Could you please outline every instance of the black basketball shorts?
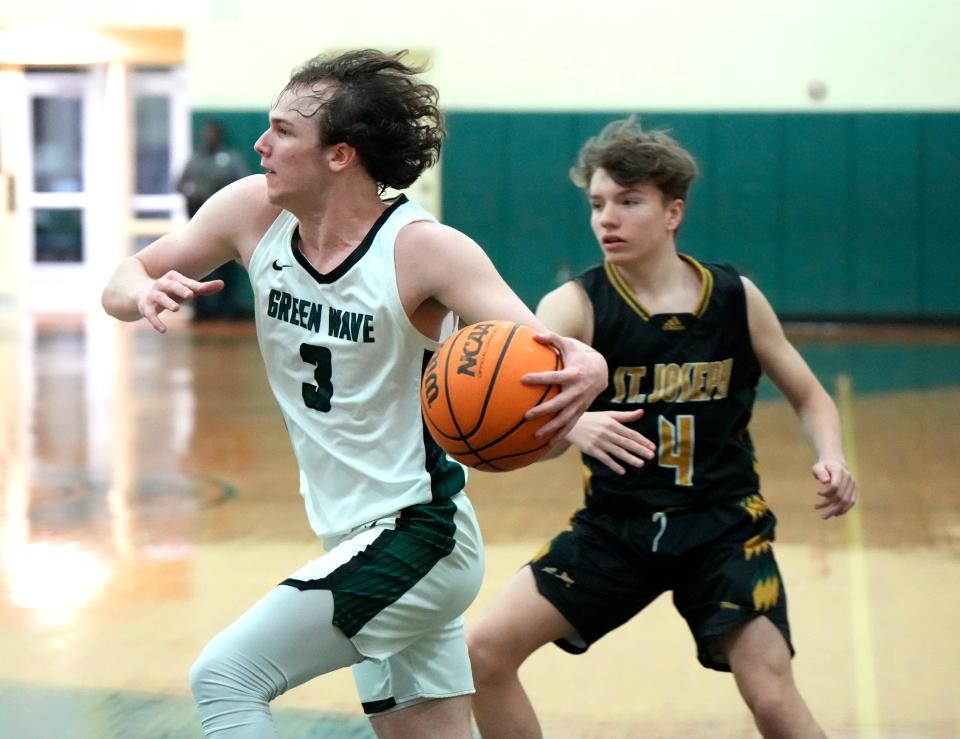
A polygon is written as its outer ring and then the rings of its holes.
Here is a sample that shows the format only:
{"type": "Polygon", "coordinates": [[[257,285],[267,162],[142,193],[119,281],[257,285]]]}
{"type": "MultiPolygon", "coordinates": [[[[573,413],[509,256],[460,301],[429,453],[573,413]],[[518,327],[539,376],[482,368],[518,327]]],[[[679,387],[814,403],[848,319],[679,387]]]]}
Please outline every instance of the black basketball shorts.
{"type": "Polygon", "coordinates": [[[730,670],[720,639],[730,630],[758,616],[766,616],[780,629],[793,655],[787,616],[786,594],[772,548],[776,519],[759,493],[695,509],[690,508],[630,515],[581,509],[572,517],[571,528],[558,534],[530,563],[539,592],[574,626],[580,638],[557,641],[557,645],[572,653],[581,653],[607,633],[625,623],[665,591],[672,591],[675,606],[686,621],[697,643],[698,659],[705,667],[722,671],[730,670]]]}

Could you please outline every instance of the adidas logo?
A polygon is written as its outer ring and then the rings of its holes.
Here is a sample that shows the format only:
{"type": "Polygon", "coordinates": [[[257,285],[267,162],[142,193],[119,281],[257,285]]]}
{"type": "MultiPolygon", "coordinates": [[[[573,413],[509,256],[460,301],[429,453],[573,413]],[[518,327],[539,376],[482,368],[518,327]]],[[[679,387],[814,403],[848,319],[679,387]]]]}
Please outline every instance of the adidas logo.
{"type": "Polygon", "coordinates": [[[663,323],[662,329],[666,331],[684,331],[686,327],[680,319],[676,316],[673,316],[663,323]]]}

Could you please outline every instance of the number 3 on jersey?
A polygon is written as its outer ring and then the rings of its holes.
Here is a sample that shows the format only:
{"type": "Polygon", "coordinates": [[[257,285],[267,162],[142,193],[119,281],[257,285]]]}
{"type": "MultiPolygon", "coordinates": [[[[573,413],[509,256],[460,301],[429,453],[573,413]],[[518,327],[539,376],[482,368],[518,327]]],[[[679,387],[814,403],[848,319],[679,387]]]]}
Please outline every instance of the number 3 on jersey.
{"type": "Polygon", "coordinates": [[[694,416],[690,415],[678,415],[675,420],[676,424],[672,423],[661,415],[658,419],[658,428],[660,440],[658,447],[658,463],[662,467],[675,469],[675,484],[681,486],[691,486],[693,482],[693,459],[695,435],[694,416]]]}
{"type": "Polygon", "coordinates": [[[315,385],[308,383],[302,383],[302,395],[305,406],[323,412],[329,412],[331,408],[330,402],[333,392],[333,386],[331,380],[332,369],[331,364],[331,351],[324,347],[303,343],[300,347],[300,354],[303,361],[316,367],[314,374],[315,385]]]}

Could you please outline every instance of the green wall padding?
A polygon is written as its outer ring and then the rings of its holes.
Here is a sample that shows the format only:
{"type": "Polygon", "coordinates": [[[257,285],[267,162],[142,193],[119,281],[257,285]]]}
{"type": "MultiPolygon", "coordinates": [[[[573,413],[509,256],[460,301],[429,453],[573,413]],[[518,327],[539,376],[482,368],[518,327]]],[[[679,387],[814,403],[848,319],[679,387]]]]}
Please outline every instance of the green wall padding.
{"type": "MultiPolygon", "coordinates": [[[[645,128],[668,128],[697,158],[703,174],[692,190],[687,214],[678,241],[680,249],[705,260],[730,261],[759,284],[781,315],[791,318],[851,320],[960,320],[960,206],[960,113],[862,113],[835,114],[655,113],[639,116],[645,128]]],[[[606,123],[627,113],[590,114],[576,113],[453,112],[448,115],[449,138],[445,148],[442,193],[445,222],[466,231],[483,245],[516,291],[531,307],[564,276],[600,259],[587,224],[588,214],[583,196],[565,177],[581,143],[606,123]]]]}
{"type": "MultiPolygon", "coordinates": [[[[837,375],[843,374],[850,377],[856,395],[954,388],[960,385],[960,347],[947,339],[940,343],[900,343],[887,341],[875,343],[845,342],[807,336],[794,340],[796,347],[828,392],[834,393],[837,375]]],[[[759,386],[759,399],[771,399],[783,396],[765,374],[759,386]]]]}
{"type": "Polygon", "coordinates": [[[953,114],[923,115],[920,138],[920,186],[918,228],[922,234],[924,250],[922,255],[919,288],[922,310],[929,313],[947,312],[956,316],[960,290],[960,251],[958,247],[960,227],[960,122],[960,116],[953,114]]]}

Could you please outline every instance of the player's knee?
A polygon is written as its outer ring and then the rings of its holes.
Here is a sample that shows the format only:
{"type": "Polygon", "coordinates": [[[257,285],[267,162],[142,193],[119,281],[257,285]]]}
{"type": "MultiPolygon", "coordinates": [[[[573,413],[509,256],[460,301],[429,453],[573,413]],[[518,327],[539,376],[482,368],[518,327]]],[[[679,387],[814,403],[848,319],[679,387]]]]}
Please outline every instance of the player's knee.
{"type": "Polygon", "coordinates": [[[481,629],[472,633],[468,637],[468,646],[474,681],[479,684],[495,682],[504,676],[516,671],[518,665],[513,664],[509,654],[504,648],[504,641],[481,629]]]}
{"type": "Polygon", "coordinates": [[[812,733],[798,734],[790,729],[802,725],[805,721],[806,708],[782,694],[769,694],[761,697],[752,707],[752,713],[757,727],[763,736],[808,736],[812,738],[816,735],[812,733]]]}
{"type": "Polygon", "coordinates": [[[792,715],[799,704],[803,703],[791,682],[770,675],[771,679],[753,681],[754,689],[743,693],[746,701],[759,726],[775,726],[779,722],[792,715]]]}
{"type": "Polygon", "coordinates": [[[230,681],[224,682],[221,678],[226,671],[218,664],[219,660],[211,655],[209,648],[203,650],[191,666],[189,673],[189,686],[194,697],[198,702],[211,697],[222,690],[230,681]]]}
{"type": "Polygon", "coordinates": [[[201,653],[191,667],[189,674],[189,683],[192,694],[197,702],[219,699],[228,697],[249,699],[266,704],[283,691],[283,687],[278,683],[277,676],[240,655],[225,655],[215,649],[212,642],[201,653]]]}
{"type": "Polygon", "coordinates": [[[263,680],[248,662],[231,657],[223,656],[208,646],[191,666],[189,674],[189,684],[199,713],[205,736],[222,735],[219,733],[246,732],[244,736],[264,736],[271,735],[272,720],[270,712],[270,701],[278,692],[272,681],[263,680]]]}

